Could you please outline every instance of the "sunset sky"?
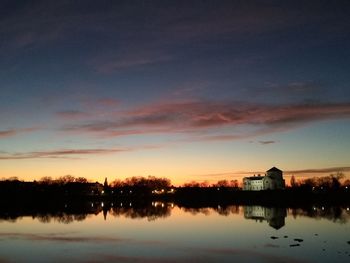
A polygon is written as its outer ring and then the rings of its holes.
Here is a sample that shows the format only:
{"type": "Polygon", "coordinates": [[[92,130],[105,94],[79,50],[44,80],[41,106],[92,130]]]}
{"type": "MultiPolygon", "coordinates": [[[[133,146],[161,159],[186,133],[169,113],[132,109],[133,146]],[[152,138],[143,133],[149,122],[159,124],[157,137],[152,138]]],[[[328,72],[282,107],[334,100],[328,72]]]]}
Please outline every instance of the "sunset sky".
{"type": "Polygon", "coordinates": [[[168,177],[176,185],[193,180],[214,182],[220,179],[239,179],[243,176],[265,171],[274,165],[283,170],[287,177],[293,174],[297,177],[324,175],[340,171],[350,177],[350,1],[121,1],[0,1],[0,177],[17,177],[24,180],[37,180],[44,176],[58,177],[69,174],[103,182],[106,176],[109,181],[134,176],[147,176],[168,177]]]}

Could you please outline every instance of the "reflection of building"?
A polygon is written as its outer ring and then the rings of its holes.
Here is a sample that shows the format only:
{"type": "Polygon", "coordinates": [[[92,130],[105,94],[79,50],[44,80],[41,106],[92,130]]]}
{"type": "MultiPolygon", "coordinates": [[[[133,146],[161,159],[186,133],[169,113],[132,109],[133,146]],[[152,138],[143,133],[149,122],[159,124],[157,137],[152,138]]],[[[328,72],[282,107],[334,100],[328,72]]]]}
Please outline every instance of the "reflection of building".
{"type": "Polygon", "coordinates": [[[244,208],[243,206],[244,213],[244,217],[247,219],[253,219],[261,221],[266,220],[272,228],[279,229],[285,225],[286,209],[284,208],[274,208],[258,206],[245,206],[244,208]]]}
{"type": "Polygon", "coordinates": [[[283,178],[283,172],[279,169],[275,167],[273,167],[266,172],[265,176],[259,176],[261,175],[248,177],[243,178],[243,190],[257,191],[262,190],[269,190],[284,189],[285,185],[285,181],[283,178]]]}

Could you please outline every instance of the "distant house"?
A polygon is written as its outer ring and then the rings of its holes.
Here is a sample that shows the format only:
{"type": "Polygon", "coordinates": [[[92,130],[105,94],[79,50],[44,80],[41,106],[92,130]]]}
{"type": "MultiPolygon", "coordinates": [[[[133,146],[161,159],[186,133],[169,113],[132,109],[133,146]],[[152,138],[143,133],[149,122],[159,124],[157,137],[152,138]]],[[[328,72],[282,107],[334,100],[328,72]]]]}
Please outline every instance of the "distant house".
{"type": "Polygon", "coordinates": [[[275,167],[273,167],[266,172],[265,176],[258,175],[256,176],[247,177],[243,178],[243,190],[253,191],[268,190],[284,189],[285,187],[285,181],[283,178],[283,172],[279,169],[275,167]]]}

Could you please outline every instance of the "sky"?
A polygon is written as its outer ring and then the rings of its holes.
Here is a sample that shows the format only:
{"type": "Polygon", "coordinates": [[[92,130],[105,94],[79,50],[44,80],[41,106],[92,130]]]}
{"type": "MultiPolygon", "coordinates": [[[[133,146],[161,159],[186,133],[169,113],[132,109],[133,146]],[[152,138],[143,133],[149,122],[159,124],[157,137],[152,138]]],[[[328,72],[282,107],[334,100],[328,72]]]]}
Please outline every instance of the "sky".
{"type": "Polygon", "coordinates": [[[240,179],[244,176],[263,172],[274,166],[284,171],[287,178],[293,174],[298,178],[342,172],[346,175],[350,174],[350,73],[350,1],[344,1],[102,1],[0,1],[0,178],[17,177],[23,180],[37,180],[44,176],[58,177],[68,174],[102,182],[106,176],[109,181],[134,176],[147,176],[168,177],[176,186],[193,180],[213,182],[223,179],[240,179]]]}

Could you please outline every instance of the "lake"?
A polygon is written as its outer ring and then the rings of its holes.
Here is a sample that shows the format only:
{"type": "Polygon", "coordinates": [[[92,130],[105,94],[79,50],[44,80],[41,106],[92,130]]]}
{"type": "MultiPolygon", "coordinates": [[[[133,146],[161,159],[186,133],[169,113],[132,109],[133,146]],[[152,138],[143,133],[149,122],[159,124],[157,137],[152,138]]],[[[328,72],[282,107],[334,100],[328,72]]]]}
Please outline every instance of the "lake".
{"type": "Polygon", "coordinates": [[[95,202],[86,204],[82,213],[70,208],[70,204],[64,204],[61,209],[48,211],[16,210],[2,211],[0,217],[0,262],[234,262],[350,262],[350,207],[335,207],[313,206],[305,208],[284,208],[253,206],[235,206],[200,208],[180,207],[171,203],[153,202],[144,207],[136,207],[131,203],[111,203],[95,202]]]}

